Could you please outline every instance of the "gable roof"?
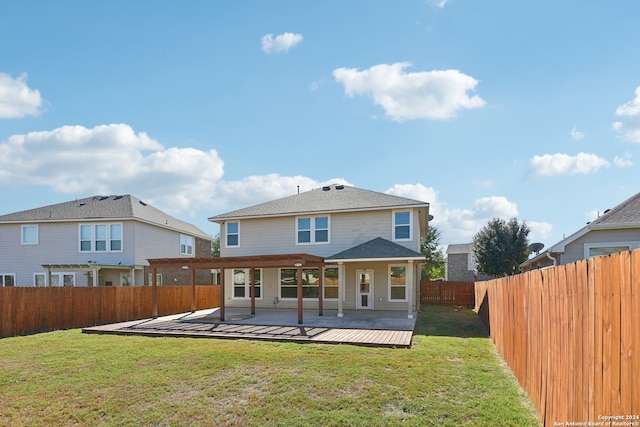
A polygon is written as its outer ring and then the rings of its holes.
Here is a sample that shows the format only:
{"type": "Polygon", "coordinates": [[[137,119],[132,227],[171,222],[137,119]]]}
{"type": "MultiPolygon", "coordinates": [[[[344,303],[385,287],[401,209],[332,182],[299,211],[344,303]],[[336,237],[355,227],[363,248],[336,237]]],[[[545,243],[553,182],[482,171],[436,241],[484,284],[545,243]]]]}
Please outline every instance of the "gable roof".
{"type": "Polygon", "coordinates": [[[378,237],[331,256],[325,258],[325,262],[338,261],[346,261],[365,260],[370,261],[375,259],[379,259],[387,261],[391,259],[401,260],[414,259],[412,260],[424,261],[426,258],[424,254],[414,251],[403,246],[389,241],[383,238],[378,237]]]}
{"type": "Polygon", "coordinates": [[[611,209],[607,211],[589,224],[589,228],[595,229],[600,228],[621,228],[640,227],[640,193],[638,193],[611,209]]]}
{"type": "Polygon", "coordinates": [[[403,208],[428,208],[429,204],[425,202],[368,190],[360,189],[344,185],[331,185],[271,201],[211,217],[209,220],[213,222],[222,222],[226,220],[284,216],[303,214],[314,214],[334,212],[347,212],[403,208]]]}
{"type": "Polygon", "coordinates": [[[459,254],[470,254],[472,251],[471,247],[471,243],[466,243],[468,244],[452,244],[448,245],[446,252],[448,254],[454,255],[459,254]]]}
{"type": "Polygon", "coordinates": [[[148,223],[153,225],[210,240],[210,236],[195,226],[172,217],[131,195],[95,196],[76,200],[32,209],[0,216],[0,223],[53,222],[69,222],[107,220],[136,220],[148,223]]]}

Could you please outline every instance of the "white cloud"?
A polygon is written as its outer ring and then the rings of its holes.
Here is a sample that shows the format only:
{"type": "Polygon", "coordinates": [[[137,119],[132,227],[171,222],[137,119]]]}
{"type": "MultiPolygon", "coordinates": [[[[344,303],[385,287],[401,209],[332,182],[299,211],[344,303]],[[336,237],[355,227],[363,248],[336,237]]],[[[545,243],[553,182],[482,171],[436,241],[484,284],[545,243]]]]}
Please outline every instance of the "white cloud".
{"type": "Polygon", "coordinates": [[[625,152],[623,156],[615,156],[614,161],[615,166],[619,167],[620,168],[633,166],[633,162],[631,160],[631,153],[629,152],[625,152]]]}
{"type": "Polygon", "coordinates": [[[450,0],[429,0],[429,3],[434,6],[439,8],[443,8],[448,2],[450,0]]]}
{"type": "Polygon", "coordinates": [[[612,128],[621,134],[622,138],[626,141],[640,143],[640,86],[635,89],[635,98],[628,102],[620,106],[616,110],[615,115],[624,119],[624,120],[612,123],[612,128]]]}
{"type": "Polygon", "coordinates": [[[610,162],[593,154],[581,152],[575,156],[560,153],[552,154],[547,154],[540,156],[537,155],[529,160],[529,174],[536,176],[550,176],[561,175],[588,174],[597,172],[599,169],[608,167],[610,162]]]}
{"type": "Polygon", "coordinates": [[[336,81],[344,86],[346,95],[350,97],[357,95],[370,95],[373,99],[375,104],[381,106],[388,117],[395,121],[401,121],[411,119],[423,119],[442,120],[454,117],[460,109],[480,108],[486,104],[478,95],[471,95],[467,93],[474,90],[479,81],[456,70],[439,70],[423,72],[405,73],[404,69],[411,65],[407,62],[389,64],[376,65],[363,71],[353,68],[338,68],[333,71],[333,75],[336,81]]]}
{"type": "Polygon", "coordinates": [[[275,53],[286,52],[301,42],[302,42],[303,38],[302,34],[296,34],[287,32],[274,37],[274,34],[268,34],[262,37],[262,50],[266,53],[275,53]]]}
{"type": "Polygon", "coordinates": [[[41,113],[42,101],[39,90],[31,89],[28,87],[26,82],[27,78],[26,74],[22,74],[15,79],[4,73],[0,73],[0,119],[7,118],[18,118],[30,115],[37,116],[41,113]]]}
{"type": "Polygon", "coordinates": [[[584,134],[583,132],[577,130],[575,126],[574,126],[571,132],[571,135],[572,139],[578,141],[583,139],[585,135],[584,134]]]}

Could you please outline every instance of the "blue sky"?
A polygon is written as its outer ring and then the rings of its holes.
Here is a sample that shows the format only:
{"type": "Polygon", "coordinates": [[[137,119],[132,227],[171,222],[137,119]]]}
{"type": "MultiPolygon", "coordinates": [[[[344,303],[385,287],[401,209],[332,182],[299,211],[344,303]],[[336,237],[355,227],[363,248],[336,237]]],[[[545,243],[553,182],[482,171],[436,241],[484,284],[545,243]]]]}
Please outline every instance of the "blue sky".
{"type": "Polygon", "coordinates": [[[0,3],[0,215],[99,194],[132,194],[177,217],[193,223],[212,235],[219,231],[206,218],[221,213],[336,182],[428,201],[443,244],[466,243],[492,218],[517,218],[531,226],[530,239],[550,246],[640,190],[638,168],[640,140],[640,46],[638,1],[478,1],[474,0],[336,1],[26,1],[0,3]]]}

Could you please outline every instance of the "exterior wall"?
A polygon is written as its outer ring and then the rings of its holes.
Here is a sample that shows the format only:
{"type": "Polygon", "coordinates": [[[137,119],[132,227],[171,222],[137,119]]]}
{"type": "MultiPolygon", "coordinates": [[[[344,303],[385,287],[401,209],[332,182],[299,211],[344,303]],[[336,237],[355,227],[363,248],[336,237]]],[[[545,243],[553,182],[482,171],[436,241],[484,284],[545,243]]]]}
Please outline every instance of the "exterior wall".
{"type": "MultiPolygon", "coordinates": [[[[226,229],[223,224],[220,229],[221,247],[221,256],[242,256],[272,254],[303,253],[327,257],[378,237],[392,241],[393,214],[392,210],[359,212],[337,213],[330,214],[330,243],[324,244],[296,245],[296,216],[284,217],[247,219],[239,221],[240,227],[240,247],[226,247],[226,229]]],[[[420,252],[420,231],[418,221],[418,213],[413,211],[413,240],[394,242],[416,251],[420,252]]]]}
{"type": "MultiPolygon", "coordinates": [[[[191,285],[191,271],[182,269],[170,268],[165,269],[158,269],[157,274],[162,274],[162,285],[191,285]]],[[[195,257],[211,257],[211,241],[195,238],[194,249],[195,257]]],[[[213,285],[213,274],[208,270],[196,270],[196,278],[195,276],[196,285],[213,285]]],[[[136,284],[140,284],[149,285],[149,275],[153,273],[149,266],[145,265],[144,270],[144,281],[136,284]]]]}
{"type": "MultiPolygon", "coordinates": [[[[345,263],[345,269],[343,303],[343,310],[355,310],[357,306],[357,272],[361,270],[373,270],[372,310],[394,310],[407,311],[409,302],[405,301],[401,302],[389,301],[389,265],[403,265],[407,267],[407,274],[411,279],[414,291],[411,298],[413,312],[417,310],[417,298],[419,283],[419,269],[417,263],[362,262],[363,263],[345,263]]],[[[279,299],[280,268],[262,269],[262,298],[254,301],[257,308],[268,308],[297,309],[297,299],[279,299]]],[[[233,299],[233,272],[230,268],[225,273],[225,307],[250,307],[250,299],[233,299]]],[[[323,300],[323,308],[329,310],[338,310],[338,300],[323,300]]],[[[303,300],[303,308],[308,309],[318,309],[318,299],[303,300]]],[[[407,286],[407,298],[409,298],[410,287],[407,286]]]]}
{"type": "MultiPolygon", "coordinates": [[[[80,222],[43,222],[38,224],[38,244],[21,245],[21,223],[0,224],[0,274],[15,274],[17,286],[34,286],[34,273],[46,274],[43,264],[86,264],[90,262],[98,264],[119,265],[135,265],[139,267],[135,272],[134,284],[139,285],[147,284],[146,273],[141,267],[147,265],[146,258],[180,257],[180,237],[180,233],[132,220],[124,221],[94,221],[89,220],[80,222]],[[79,224],[100,224],[122,223],[122,251],[114,252],[79,252],[79,224]]],[[[114,285],[120,285],[122,273],[130,274],[129,269],[112,269],[102,268],[99,273],[98,282],[100,286],[110,281],[114,285]]],[[[194,256],[210,256],[210,241],[194,237],[194,256]]],[[[92,284],[86,271],[68,271],[75,275],[75,286],[87,286],[92,284]]],[[[196,280],[199,284],[211,284],[211,276],[207,271],[198,273],[196,280]]],[[[190,284],[190,277],[185,283],[190,284]]]]}
{"type": "Polygon", "coordinates": [[[467,253],[462,254],[449,254],[447,258],[447,281],[460,281],[471,282],[475,281],[475,271],[471,268],[470,270],[470,260],[471,254],[467,253]]]}
{"type": "Polygon", "coordinates": [[[566,264],[585,259],[585,245],[588,244],[598,243],[602,244],[611,243],[615,244],[616,242],[621,243],[630,244],[632,250],[640,246],[640,229],[631,229],[599,230],[592,230],[570,243],[566,245],[564,253],[560,256],[560,264],[566,264]]]}

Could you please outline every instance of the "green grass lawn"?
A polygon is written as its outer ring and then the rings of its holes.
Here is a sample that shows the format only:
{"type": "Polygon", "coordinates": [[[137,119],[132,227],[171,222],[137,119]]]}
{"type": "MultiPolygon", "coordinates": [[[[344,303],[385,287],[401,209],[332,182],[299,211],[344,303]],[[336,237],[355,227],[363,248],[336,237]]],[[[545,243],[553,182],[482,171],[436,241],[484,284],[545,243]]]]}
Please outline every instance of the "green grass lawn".
{"type": "Polygon", "coordinates": [[[405,425],[432,426],[541,426],[532,406],[492,344],[476,314],[472,310],[425,306],[419,314],[412,349],[369,348],[346,345],[299,344],[233,340],[178,338],[157,338],[84,334],[75,329],[0,340],[0,425],[23,426],[93,425],[140,426],[242,426],[246,425],[305,426],[382,426],[405,425]]]}

